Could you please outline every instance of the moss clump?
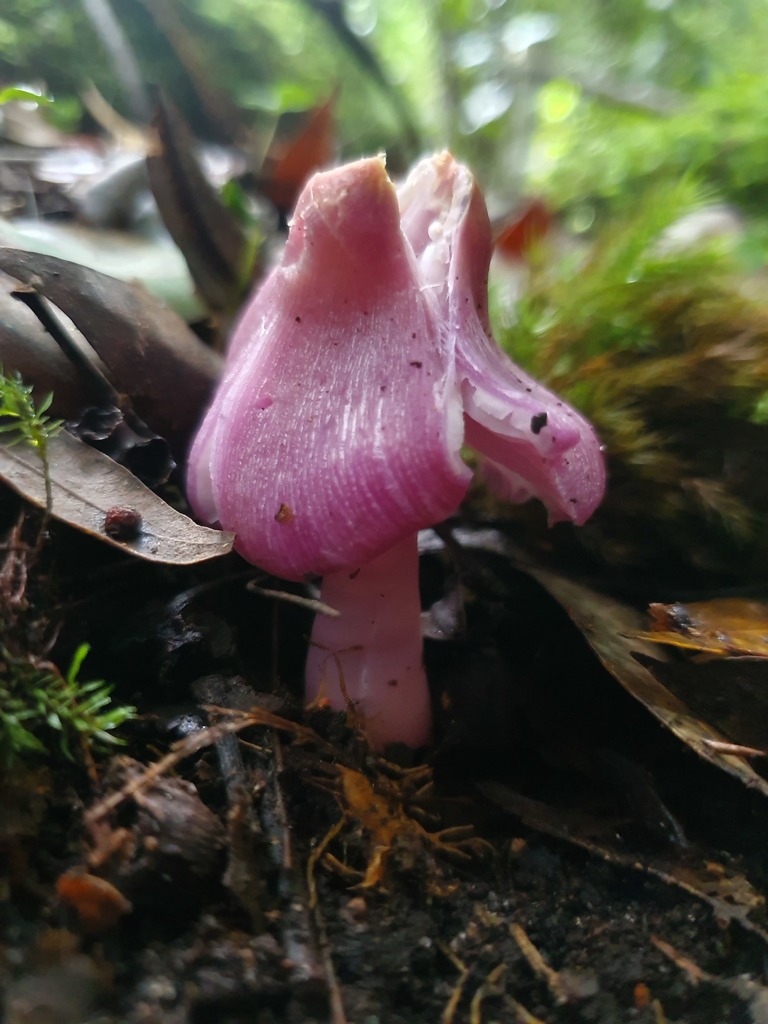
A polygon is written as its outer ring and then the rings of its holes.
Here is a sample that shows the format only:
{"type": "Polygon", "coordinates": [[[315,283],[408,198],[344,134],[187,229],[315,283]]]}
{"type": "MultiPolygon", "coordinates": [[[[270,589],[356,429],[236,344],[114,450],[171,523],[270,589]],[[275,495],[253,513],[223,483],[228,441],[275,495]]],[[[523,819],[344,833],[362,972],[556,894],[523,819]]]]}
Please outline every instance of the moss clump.
{"type": "Polygon", "coordinates": [[[686,185],[647,197],[632,220],[608,228],[575,266],[534,270],[529,290],[518,306],[514,323],[501,334],[512,356],[591,417],[607,447],[610,481],[606,500],[582,535],[606,560],[620,568],[643,569],[670,582],[709,583],[765,579],[768,568],[768,307],[747,296],[751,282],[722,245],[671,252],[658,243],[663,231],[685,209],[686,185]]]}

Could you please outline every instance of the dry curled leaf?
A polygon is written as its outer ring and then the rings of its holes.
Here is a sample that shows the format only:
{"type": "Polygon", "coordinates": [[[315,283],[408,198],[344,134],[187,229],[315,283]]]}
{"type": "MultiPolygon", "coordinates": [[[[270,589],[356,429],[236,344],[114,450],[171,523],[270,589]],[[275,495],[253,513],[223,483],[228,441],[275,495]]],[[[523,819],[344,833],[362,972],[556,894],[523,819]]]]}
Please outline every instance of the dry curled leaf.
{"type": "MultiPolygon", "coordinates": [[[[221,358],[204,345],[175,313],[138,286],[118,280],[82,266],[50,256],[0,246],[0,271],[45,297],[70,318],[100,358],[112,387],[130,398],[133,409],[150,428],[172,443],[185,447],[220,373],[221,358]]],[[[69,394],[77,382],[55,369],[63,358],[52,340],[40,336],[39,325],[29,327],[35,340],[34,354],[26,344],[28,318],[17,317],[19,326],[8,332],[0,323],[0,358],[6,371],[19,371],[27,383],[54,392],[54,413],[68,416],[75,397],[69,394]],[[67,385],[68,406],[60,413],[56,406],[62,381],[67,385]]]]}
{"type": "Polygon", "coordinates": [[[629,694],[639,701],[666,727],[701,757],[739,779],[747,786],[768,797],[768,782],[757,773],[744,758],[726,751],[730,738],[700,718],[655,675],[653,665],[665,666],[666,658],[660,646],[638,638],[644,624],[643,615],[630,606],[564,576],[521,559],[519,568],[533,576],[565,609],[604,666],[629,694]]]}
{"type": "Polygon", "coordinates": [[[323,104],[310,110],[301,129],[288,139],[275,141],[268,153],[262,183],[262,190],[278,209],[285,213],[291,213],[301,189],[313,172],[332,163],[336,148],[336,132],[335,111],[338,95],[337,90],[323,104]]]}
{"type": "Polygon", "coordinates": [[[229,312],[237,308],[249,284],[249,243],[244,232],[231,212],[223,203],[198,164],[192,137],[181,117],[167,99],[161,97],[153,124],[155,136],[147,161],[150,185],[165,225],[184,256],[200,294],[211,310],[229,312]]]}
{"type": "MultiPolygon", "coordinates": [[[[52,496],[52,515],[76,528],[135,556],[152,561],[170,564],[192,564],[225,554],[231,550],[234,539],[232,534],[201,526],[174,509],[125,469],[106,456],[66,433],[62,433],[48,440],[48,455],[52,496]],[[116,518],[124,518],[127,512],[132,513],[133,527],[117,533],[110,526],[116,518]]],[[[45,476],[42,462],[36,450],[26,443],[15,444],[5,439],[0,445],[0,478],[30,502],[40,507],[46,504],[45,476]]]]}
{"type": "Polygon", "coordinates": [[[768,603],[740,598],[721,598],[712,601],[668,604],[653,603],[649,608],[652,619],[652,631],[634,635],[652,642],[683,648],[693,652],[724,657],[741,657],[768,658],[768,603]]]}

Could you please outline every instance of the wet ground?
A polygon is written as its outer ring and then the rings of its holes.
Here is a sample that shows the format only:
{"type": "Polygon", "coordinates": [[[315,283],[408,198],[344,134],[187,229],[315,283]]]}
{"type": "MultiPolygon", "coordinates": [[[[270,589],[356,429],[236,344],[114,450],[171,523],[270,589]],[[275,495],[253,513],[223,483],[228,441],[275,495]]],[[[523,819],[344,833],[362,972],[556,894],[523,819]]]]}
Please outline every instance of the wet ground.
{"type": "MultiPolygon", "coordinates": [[[[57,527],[68,552],[55,560],[56,588],[70,597],[59,645],[86,634],[95,648],[93,671],[117,683],[116,697],[139,706],[143,717],[125,730],[127,745],[112,759],[27,767],[6,778],[0,823],[4,872],[0,906],[0,966],[5,1024],[229,1024],[327,1021],[372,1024],[548,1022],[725,1024],[768,1021],[768,990],[763,987],[768,941],[762,904],[765,887],[765,797],[694,754],[604,671],[565,611],[535,582],[496,553],[481,552],[463,567],[465,625],[426,647],[437,717],[436,746],[414,758],[395,750],[387,761],[371,756],[354,724],[323,710],[304,714],[297,693],[309,613],[245,589],[253,575],[238,563],[181,572],[140,566],[111,555],[80,575],[70,570],[93,544],[57,527]]],[[[423,558],[425,603],[445,602],[456,567],[435,545],[423,558]]],[[[450,602],[432,608],[446,632],[450,602]]],[[[753,743],[763,735],[753,720],[753,743]]]]}

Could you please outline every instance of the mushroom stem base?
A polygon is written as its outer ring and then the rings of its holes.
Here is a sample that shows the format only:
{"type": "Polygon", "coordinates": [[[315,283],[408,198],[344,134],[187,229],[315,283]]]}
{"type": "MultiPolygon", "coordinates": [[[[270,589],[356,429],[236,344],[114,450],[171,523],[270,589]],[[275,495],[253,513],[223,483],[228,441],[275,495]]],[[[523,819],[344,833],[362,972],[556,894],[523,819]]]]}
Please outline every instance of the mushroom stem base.
{"type": "Polygon", "coordinates": [[[314,622],[306,674],[308,700],[325,697],[335,709],[344,710],[350,702],[364,719],[366,733],[373,747],[380,750],[389,742],[401,742],[415,748],[428,742],[431,731],[431,713],[428,688],[424,669],[419,590],[417,537],[414,533],[369,563],[324,577],[321,594],[322,601],[341,612],[338,618],[318,614],[314,622]]]}

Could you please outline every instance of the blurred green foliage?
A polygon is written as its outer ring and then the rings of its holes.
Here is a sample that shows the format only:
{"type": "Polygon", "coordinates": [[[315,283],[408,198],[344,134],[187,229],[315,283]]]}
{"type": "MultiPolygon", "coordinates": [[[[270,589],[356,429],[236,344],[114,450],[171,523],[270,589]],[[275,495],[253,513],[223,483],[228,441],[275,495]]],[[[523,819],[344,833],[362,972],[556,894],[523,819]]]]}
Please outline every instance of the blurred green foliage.
{"type": "Polygon", "coordinates": [[[753,297],[764,289],[764,272],[749,277],[723,239],[678,248],[665,241],[681,212],[695,208],[701,193],[691,179],[640,196],[631,215],[613,219],[587,247],[559,262],[539,252],[526,292],[499,336],[515,359],[582,410],[594,424],[606,448],[610,482],[604,503],[578,536],[624,574],[631,567],[634,582],[651,577],[655,585],[711,586],[764,580],[768,571],[768,484],[764,470],[768,453],[768,307],[753,297]]]}
{"type": "MultiPolygon", "coordinates": [[[[598,216],[630,205],[637,186],[693,170],[723,196],[759,211],[764,199],[763,171],[767,145],[761,125],[768,88],[762,45],[768,34],[768,7],[763,0],[577,0],[300,0],[110,0],[147,81],[164,86],[203,135],[215,131],[190,88],[190,62],[205,70],[210,90],[226,93],[267,136],[277,114],[322,102],[339,84],[342,155],[389,149],[395,169],[414,156],[415,139],[405,140],[402,109],[412,115],[425,149],[447,145],[472,163],[501,210],[532,186],[546,193],[559,207],[591,201],[598,216]],[[402,104],[401,114],[376,76],[381,71],[402,104]]],[[[6,0],[0,15],[0,86],[43,80],[59,102],[53,117],[73,119],[79,111],[77,96],[90,80],[119,111],[130,114],[130,103],[82,2],[63,5],[53,0],[6,0]]]]}
{"type": "Polygon", "coordinates": [[[686,98],[677,111],[661,118],[647,113],[607,107],[580,97],[567,121],[542,127],[537,139],[540,166],[536,176],[540,186],[562,206],[589,198],[601,202],[610,214],[629,209],[636,200],[637,189],[646,189],[654,181],[674,180],[683,174],[694,173],[723,197],[758,215],[768,209],[768,136],[761,129],[761,112],[768,104],[768,75],[737,71],[730,74],[717,73],[713,82],[686,98]]]}

